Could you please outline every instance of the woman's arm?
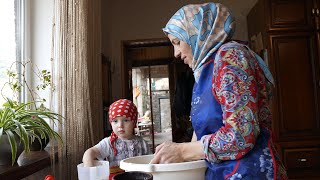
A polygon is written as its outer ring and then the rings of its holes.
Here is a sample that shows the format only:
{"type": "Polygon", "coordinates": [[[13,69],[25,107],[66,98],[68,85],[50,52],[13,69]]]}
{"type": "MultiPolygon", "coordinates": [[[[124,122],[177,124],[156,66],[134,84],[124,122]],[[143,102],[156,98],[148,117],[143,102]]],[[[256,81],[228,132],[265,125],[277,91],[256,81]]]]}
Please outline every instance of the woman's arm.
{"type": "Polygon", "coordinates": [[[233,160],[241,158],[253,148],[260,131],[258,119],[259,115],[259,103],[263,104],[265,94],[264,89],[259,89],[265,82],[265,78],[255,59],[249,51],[242,46],[223,48],[217,52],[218,59],[215,63],[215,68],[213,78],[213,86],[212,91],[216,99],[221,105],[223,113],[223,120],[224,125],[215,133],[203,136],[200,141],[195,142],[178,144],[172,143],[165,143],[157,147],[154,159],[150,162],[155,163],[161,163],[180,162],[205,158],[211,162],[219,162],[222,160],[233,160]]]}
{"type": "Polygon", "coordinates": [[[84,154],[83,156],[83,160],[82,160],[84,164],[84,167],[90,167],[94,166],[94,161],[99,155],[100,154],[98,149],[96,147],[92,147],[88,149],[87,149],[84,154]]]}
{"type": "Polygon", "coordinates": [[[168,163],[172,163],[189,161],[203,159],[204,155],[203,151],[202,144],[199,140],[194,142],[184,143],[177,143],[167,142],[163,143],[156,147],[155,157],[152,159],[150,163],[155,164],[164,163],[164,164],[168,163]]]}
{"type": "Polygon", "coordinates": [[[264,76],[259,68],[257,62],[249,51],[244,47],[240,45],[236,45],[232,47],[221,48],[217,53],[217,58],[215,61],[215,67],[213,75],[213,86],[212,90],[216,99],[221,105],[223,113],[223,121],[224,125],[218,131],[213,134],[203,136],[201,139],[206,159],[212,162],[218,162],[221,160],[232,160],[241,158],[253,148],[257,137],[260,133],[260,129],[258,120],[259,114],[259,104],[263,97],[263,89],[258,89],[261,87],[261,83],[265,82],[264,76]]]}

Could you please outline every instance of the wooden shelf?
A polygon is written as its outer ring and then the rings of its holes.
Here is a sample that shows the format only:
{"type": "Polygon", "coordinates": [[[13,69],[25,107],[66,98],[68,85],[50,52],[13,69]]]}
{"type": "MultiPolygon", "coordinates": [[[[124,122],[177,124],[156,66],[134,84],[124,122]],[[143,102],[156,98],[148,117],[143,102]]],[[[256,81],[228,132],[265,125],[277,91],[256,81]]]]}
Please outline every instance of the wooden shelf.
{"type": "MultiPolygon", "coordinates": [[[[19,157],[18,159],[18,163],[13,166],[9,165],[0,165],[0,180],[6,180],[21,179],[28,176],[33,174],[51,165],[50,152],[51,151],[50,147],[46,147],[44,151],[31,151],[27,154],[23,152],[19,157]]],[[[57,161],[57,152],[55,152],[55,158],[57,161]]]]}

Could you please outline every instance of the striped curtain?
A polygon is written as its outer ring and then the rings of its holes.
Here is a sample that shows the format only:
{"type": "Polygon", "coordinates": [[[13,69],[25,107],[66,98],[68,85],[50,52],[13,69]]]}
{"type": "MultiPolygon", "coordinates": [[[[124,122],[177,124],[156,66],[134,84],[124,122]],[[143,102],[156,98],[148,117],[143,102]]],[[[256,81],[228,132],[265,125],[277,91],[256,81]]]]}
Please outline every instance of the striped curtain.
{"type": "Polygon", "coordinates": [[[77,179],[77,164],[82,163],[82,158],[84,151],[95,144],[103,138],[103,128],[102,116],[103,112],[102,105],[101,70],[101,0],[55,0],[54,10],[53,31],[52,63],[53,80],[56,85],[56,87],[52,94],[52,108],[57,110],[57,112],[64,116],[63,123],[57,128],[64,141],[64,145],[58,145],[58,149],[52,149],[52,151],[58,150],[58,163],[52,163],[56,179],[77,179]]]}

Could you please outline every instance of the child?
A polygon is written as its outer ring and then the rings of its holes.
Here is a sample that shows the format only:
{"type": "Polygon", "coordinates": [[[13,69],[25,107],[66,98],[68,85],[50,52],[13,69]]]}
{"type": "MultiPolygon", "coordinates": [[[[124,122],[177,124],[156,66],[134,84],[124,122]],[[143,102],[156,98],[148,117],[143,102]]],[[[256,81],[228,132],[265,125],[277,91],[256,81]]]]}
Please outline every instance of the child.
{"type": "Polygon", "coordinates": [[[147,143],[142,137],[134,135],[134,129],[136,125],[138,112],[136,107],[131,100],[124,99],[120,99],[112,104],[109,108],[109,121],[111,124],[113,132],[111,133],[110,137],[105,138],[96,145],[90,148],[84,153],[83,158],[83,162],[85,167],[93,166],[93,162],[96,158],[100,160],[105,159],[109,161],[110,169],[110,173],[116,173],[120,171],[119,165],[120,161],[126,158],[137,156],[151,154],[147,143]]]}

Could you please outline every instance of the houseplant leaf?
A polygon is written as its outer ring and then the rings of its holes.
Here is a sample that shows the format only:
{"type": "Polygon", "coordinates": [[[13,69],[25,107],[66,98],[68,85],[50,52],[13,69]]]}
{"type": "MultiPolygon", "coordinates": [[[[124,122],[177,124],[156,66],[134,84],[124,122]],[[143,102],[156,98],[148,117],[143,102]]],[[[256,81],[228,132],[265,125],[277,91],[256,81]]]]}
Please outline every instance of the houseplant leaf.
{"type": "Polygon", "coordinates": [[[17,146],[15,138],[13,133],[9,130],[8,130],[6,131],[5,131],[8,137],[9,142],[11,147],[12,155],[12,167],[14,163],[15,162],[17,150],[17,146]]]}

